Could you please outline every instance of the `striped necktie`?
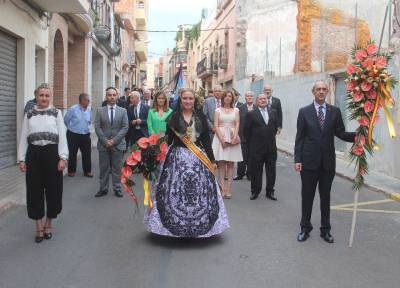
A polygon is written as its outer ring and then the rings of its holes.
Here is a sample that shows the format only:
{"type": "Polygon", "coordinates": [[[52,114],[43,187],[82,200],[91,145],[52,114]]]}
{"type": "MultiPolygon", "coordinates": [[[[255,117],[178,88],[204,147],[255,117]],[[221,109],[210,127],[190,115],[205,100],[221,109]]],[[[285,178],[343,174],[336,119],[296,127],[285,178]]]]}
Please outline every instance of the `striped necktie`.
{"type": "Polygon", "coordinates": [[[325,115],[324,117],[323,108],[325,108],[321,105],[320,107],[319,105],[318,114],[318,119],[321,129],[324,127],[325,115]]]}

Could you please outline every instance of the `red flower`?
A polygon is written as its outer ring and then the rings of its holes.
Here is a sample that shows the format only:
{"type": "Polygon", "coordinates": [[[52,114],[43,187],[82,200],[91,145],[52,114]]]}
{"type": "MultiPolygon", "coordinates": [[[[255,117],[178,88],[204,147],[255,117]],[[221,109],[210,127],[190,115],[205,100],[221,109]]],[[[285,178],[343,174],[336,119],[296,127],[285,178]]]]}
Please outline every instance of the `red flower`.
{"type": "Polygon", "coordinates": [[[374,90],[370,90],[368,94],[367,98],[372,100],[377,98],[377,92],[374,90]]]}
{"type": "Polygon", "coordinates": [[[368,56],[367,52],[364,50],[357,50],[355,53],[355,58],[360,61],[361,61],[368,56]]]}
{"type": "Polygon", "coordinates": [[[156,160],[159,161],[164,161],[165,159],[168,146],[166,142],[163,142],[160,146],[160,152],[157,156],[156,160]]]}
{"type": "Polygon", "coordinates": [[[346,85],[347,92],[348,91],[353,91],[355,89],[357,85],[356,81],[352,80],[350,81],[348,81],[346,85]]]}
{"type": "Polygon", "coordinates": [[[370,101],[366,101],[364,104],[364,111],[367,113],[372,112],[374,110],[374,106],[376,106],[370,101]]]}
{"type": "Polygon", "coordinates": [[[138,146],[143,149],[147,149],[147,148],[149,144],[149,139],[145,137],[140,138],[137,142],[138,146]]]}
{"type": "Polygon", "coordinates": [[[359,145],[360,146],[364,146],[366,142],[366,137],[364,135],[360,134],[358,134],[355,138],[355,143],[359,145]]]}
{"type": "Polygon", "coordinates": [[[370,122],[368,117],[366,116],[362,116],[358,121],[361,126],[369,126],[370,122]]]}
{"type": "MultiPolygon", "coordinates": [[[[131,166],[134,166],[138,164],[141,160],[141,151],[139,150],[134,151],[128,158],[127,157],[126,163],[131,166]]],[[[141,139],[143,139],[142,137],[141,139]]]]}
{"type": "Polygon", "coordinates": [[[375,63],[376,67],[380,69],[384,69],[387,65],[387,61],[385,57],[383,56],[379,56],[378,58],[377,56],[375,63]]]}
{"type": "Polygon", "coordinates": [[[123,177],[128,178],[131,176],[132,176],[132,170],[130,166],[124,166],[121,170],[121,171],[123,177]]]}
{"type": "Polygon", "coordinates": [[[366,91],[366,92],[371,90],[372,86],[372,84],[370,82],[364,81],[361,83],[361,87],[362,91],[366,91]]]}
{"type": "Polygon", "coordinates": [[[123,184],[127,184],[128,182],[128,178],[127,178],[123,175],[121,175],[120,182],[123,184]]]}
{"type": "Polygon", "coordinates": [[[369,44],[368,46],[367,44],[366,50],[368,54],[368,55],[372,55],[376,54],[377,50],[377,48],[375,44],[369,44]]]}
{"type": "Polygon", "coordinates": [[[354,145],[352,149],[352,153],[358,156],[360,156],[364,153],[364,149],[363,147],[358,145],[354,145]]]}
{"type": "Polygon", "coordinates": [[[347,74],[350,75],[354,74],[357,70],[356,66],[352,65],[353,64],[348,64],[347,67],[347,74]]]}
{"type": "Polygon", "coordinates": [[[353,93],[353,101],[355,102],[359,102],[363,100],[364,98],[364,94],[361,92],[357,91],[353,93]]]}
{"type": "Polygon", "coordinates": [[[365,59],[362,63],[362,66],[365,68],[369,68],[374,65],[374,63],[373,59],[369,58],[365,59]]]}
{"type": "Polygon", "coordinates": [[[159,136],[156,134],[152,134],[148,139],[149,144],[152,145],[156,145],[159,139],[159,136]]]}

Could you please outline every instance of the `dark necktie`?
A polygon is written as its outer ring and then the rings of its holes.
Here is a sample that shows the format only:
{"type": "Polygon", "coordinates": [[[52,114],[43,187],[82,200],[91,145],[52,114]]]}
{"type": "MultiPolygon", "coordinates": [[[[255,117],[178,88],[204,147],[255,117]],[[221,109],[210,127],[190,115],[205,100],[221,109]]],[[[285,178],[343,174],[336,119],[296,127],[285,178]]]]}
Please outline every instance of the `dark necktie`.
{"type": "Polygon", "coordinates": [[[270,97],[268,98],[268,102],[267,107],[268,105],[268,110],[270,110],[272,105],[272,97],[270,97]]]}
{"type": "Polygon", "coordinates": [[[110,118],[110,122],[111,126],[113,125],[114,115],[114,107],[110,107],[111,113],[109,114],[111,114],[110,118]]]}
{"type": "Polygon", "coordinates": [[[323,111],[323,106],[319,106],[318,113],[318,119],[321,129],[322,129],[324,125],[325,117],[323,111]]]}

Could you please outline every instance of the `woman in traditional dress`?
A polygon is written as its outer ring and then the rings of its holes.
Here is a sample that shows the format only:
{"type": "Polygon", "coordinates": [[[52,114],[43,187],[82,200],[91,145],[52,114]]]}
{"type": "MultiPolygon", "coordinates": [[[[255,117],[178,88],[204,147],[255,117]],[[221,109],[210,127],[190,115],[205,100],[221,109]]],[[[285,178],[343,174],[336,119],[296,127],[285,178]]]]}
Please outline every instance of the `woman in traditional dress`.
{"type": "Polygon", "coordinates": [[[215,110],[214,123],[214,128],[217,136],[213,138],[212,146],[216,161],[218,161],[218,166],[222,193],[224,198],[230,199],[232,196],[232,187],[234,163],[243,161],[240,144],[240,140],[238,135],[239,131],[239,124],[240,120],[238,108],[234,108],[234,97],[232,92],[228,91],[223,93],[222,98],[221,96],[222,107],[215,110]],[[225,175],[227,179],[225,184],[225,175]]]}
{"type": "Polygon", "coordinates": [[[209,237],[221,233],[229,227],[228,218],[215,176],[214,158],[211,146],[206,118],[201,109],[197,106],[197,102],[194,93],[191,89],[184,89],[178,102],[175,110],[167,122],[167,133],[169,148],[165,161],[161,164],[159,176],[153,187],[153,197],[154,207],[146,212],[145,221],[148,231],[156,234],[174,237],[193,238],[200,238],[209,237]]]}

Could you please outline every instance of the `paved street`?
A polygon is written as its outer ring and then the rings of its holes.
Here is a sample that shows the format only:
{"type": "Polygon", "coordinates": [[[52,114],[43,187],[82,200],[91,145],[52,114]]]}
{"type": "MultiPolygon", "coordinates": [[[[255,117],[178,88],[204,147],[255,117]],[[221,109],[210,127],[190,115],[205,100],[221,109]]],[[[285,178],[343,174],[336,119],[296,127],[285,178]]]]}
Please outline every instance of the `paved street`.
{"type": "MultiPolygon", "coordinates": [[[[236,183],[232,199],[226,202],[232,228],[219,237],[206,240],[188,240],[161,238],[147,234],[142,224],[143,208],[139,215],[134,216],[132,203],[126,197],[119,199],[110,194],[104,198],[96,200],[93,196],[98,186],[97,178],[93,179],[83,178],[80,173],[74,178],[64,178],[64,210],[55,226],[53,239],[39,244],[33,243],[34,225],[26,216],[26,206],[15,206],[0,215],[0,288],[63,287],[67,288],[186,287],[198,288],[203,287],[316,287],[389,288],[398,287],[400,282],[400,214],[388,213],[359,213],[355,245],[352,249],[347,248],[352,212],[336,210],[332,211],[333,234],[337,243],[331,245],[323,242],[318,233],[319,205],[315,207],[313,218],[314,230],[306,243],[297,243],[296,238],[299,229],[300,195],[300,180],[292,168],[292,160],[281,155],[279,159],[277,190],[278,202],[272,202],[262,197],[253,202],[249,200],[249,182],[245,180],[236,183]]],[[[352,202],[351,182],[336,177],[332,193],[332,205],[347,204],[352,202]]],[[[390,202],[382,204],[367,205],[363,208],[388,211],[393,210],[400,211],[400,202],[390,202]]],[[[361,193],[361,202],[386,199],[382,194],[365,189],[361,193]]],[[[94,171],[98,176],[97,158],[94,171]]],[[[141,196],[139,182],[136,189],[141,196]]]]}

